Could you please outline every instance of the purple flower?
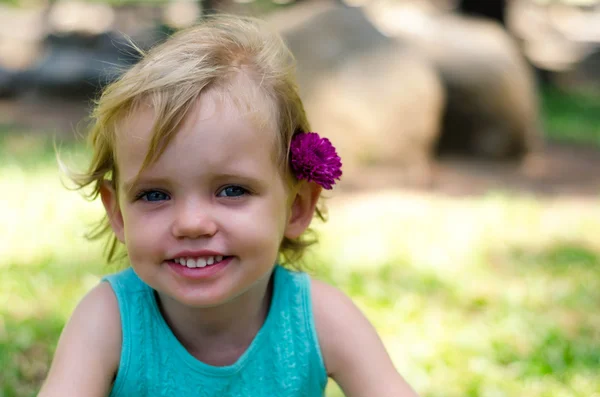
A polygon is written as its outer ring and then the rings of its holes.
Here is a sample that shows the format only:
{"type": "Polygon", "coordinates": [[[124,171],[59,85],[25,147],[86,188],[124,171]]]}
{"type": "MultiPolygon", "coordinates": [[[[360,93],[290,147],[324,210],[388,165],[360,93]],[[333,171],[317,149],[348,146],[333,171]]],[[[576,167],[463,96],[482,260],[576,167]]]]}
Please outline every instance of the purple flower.
{"type": "Polygon", "coordinates": [[[293,136],[290,149],[290,158],[291,168],[293,172],[298,179],[305,179],[310,182],[312,181],[320,185],[325,189],[332,189],[336,179],[339,180],[342,174],[341,168],[342,164],[340,158],[337,154],[335,148],[327,138],[321,138],[316,132],[309,132],[307,133],[299,133],[293,136]]]}

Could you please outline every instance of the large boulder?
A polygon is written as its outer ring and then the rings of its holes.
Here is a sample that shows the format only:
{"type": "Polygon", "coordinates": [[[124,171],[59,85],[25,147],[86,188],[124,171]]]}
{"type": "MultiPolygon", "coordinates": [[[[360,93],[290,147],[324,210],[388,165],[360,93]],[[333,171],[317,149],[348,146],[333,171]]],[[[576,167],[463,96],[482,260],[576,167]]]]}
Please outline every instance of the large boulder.
{"type": "Polygon", "coordinates": [[[360,9],[310,3],[305,5],[299,5],[292,11],[294,16],[289,23],[280,18],[279,27],[297,60],[301,95],[313,129],[331,138],[341,154],[346,171],[352,172],[352,167],[368,165],[395,165],[399,173],[404,172],[407,183],[421,183],[429,181],[432,153],[438,138],[444,101],[443,88],[433,67],[416,53],[380,33],[365,17],[360,9]]]}
{"type": "Polygon", "coordinates": [[[17,90],[17,86],[15,82],[15,72],[0,65],[0,98],[14,96],[17,90]]]}
{"type": "Polygon", "coordinates": [[[164,39],[165,35],[160,26],[156,28],[160,8],[144,5],[115,7],[102,3],[73,0],[60,0],[39,8],[28,9],[0,6],[0,96],[35,93],[42,96],[48,94],[69,98],[82,97],[88,99],[95,96],[101,88],[138,60],[137,51],[129,41],[128,37],[140,48],[145,49],[154,43],[164,39]]]}
{"type": "Polygon", "coordinates": [[[509,30],[520,42],[523,52],[544,78],[544,82],[555,84],[566,90],[600,91],[600,4],[594,0],[559,0],[550,2],[538,0],[514,0],[509,2],[507,9],[507,25],[509,30]]]}
{"type": "Polygon", "coordinates": [[[44,51],[37,63],[27,70],[21,73],[24,84],[29,89],[44,95],[57,95],[67,98],[94,98],[104,86],[112,81],[139,59],[139,55],[127,39],[116,33],[108,31],[99,34],[87,35],[75,32],[67,34],[49,34],[44,41],[44,51]]]}
{"type": "Polygon", "coordinates": [[[514,41],[499,23],[488,20],[438,12],[417,2],[399,2],[395,7],[367,8],[368,16],[383,32],[412,47],[434,64],[443,81],[447,96],[442,135],[438,147],[440,151],[464,152],[486,158],[498,159],[523,156],[538,149],[541,141],[537,94],[533,72],[514,41]]]}

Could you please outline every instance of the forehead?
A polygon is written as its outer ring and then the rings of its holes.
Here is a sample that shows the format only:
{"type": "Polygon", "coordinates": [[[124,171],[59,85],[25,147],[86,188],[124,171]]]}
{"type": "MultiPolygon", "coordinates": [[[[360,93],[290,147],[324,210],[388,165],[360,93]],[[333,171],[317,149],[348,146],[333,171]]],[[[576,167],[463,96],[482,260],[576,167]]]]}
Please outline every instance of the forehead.
{"type": "MultiPolygon", "coordinates": [[[[277,136],[276,110],[274,104],[256,84],[246,81],[243,77],[234,79],[229,83],[213,87],[204,91],[195,102],[163,153],[149,169],[158,164],[176,159],[181,162],[190,157],[203,156],[205,166],[235,163],[242,166],[254,158],[269,160],[270,165],[275,159],[277,136]]],[[[123,179],[132,179],[140,170],[148,153],[152,149],[150,144],[153,138],[153,126],[156,120],[156,113],[148,103],[137,108],[121,125],[117,132],[116,149],[117,164],[123,179]]]]}

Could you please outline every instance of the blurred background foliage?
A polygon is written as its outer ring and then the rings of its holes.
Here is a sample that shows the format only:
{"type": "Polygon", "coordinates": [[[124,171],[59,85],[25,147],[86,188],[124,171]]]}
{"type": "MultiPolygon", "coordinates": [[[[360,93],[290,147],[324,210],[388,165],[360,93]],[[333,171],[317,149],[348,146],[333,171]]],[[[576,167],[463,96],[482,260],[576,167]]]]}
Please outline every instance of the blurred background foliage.
{"type": "MultiPolygon", "coordinates": [[[[569,148],[570,155],[558,160],[566,151],[550,152],[548,162],[557,161],[546,180],[523,179],[514,162],[503,162],[488,169],[488,163],[470,158],[459,161],[436,158],[441,188],[407,186],[391,177],[382,178],[376,186],[358,170],[352,186],[342,184],[329,200],[329,222],[316,226],[322,243],[308,255],[309,272],[347,291],[378,329],[399,370],[423,397],[465,396],[600,397],[600,188],[596,188],[600,173],[600,96],[592,81],[582,85],[563,78],[549,79],[546,70],[539,76],[539,99],[543,139],[548,148],[569,148]],[[565,181],[551,178],[565,168],[565,181]],[[578,168],[568,168],[579,160],[578,168]]],[[[88,242],[84,236],[87,228],[103,215],[100,202],[89,202],[65,187],[55,159],[55,144],[67,164],[83,168],[89,155],[83,134],[74,133],[91,97],[65,99],[60,90],[58,95],[7,95],[0,100],[0,290],[0,397],[28,397],[36,394],[46,374],[61,329],[80,298],[107,273],[118,269],[103,262],[101,244],[88,242]]],[[[36,6],[40,1],[0,0],[21,9],[36,6]]],[[[263,13],[281,7],[267,0],[253,4],[263,13]]],[[[326,394],[331,397],[343,395],[332,383],[326,394]]],[[[389,175],[378,167],[376,175],[389,175]]],[[[593,3],[577,7],[599,7],[593,3]]]]}

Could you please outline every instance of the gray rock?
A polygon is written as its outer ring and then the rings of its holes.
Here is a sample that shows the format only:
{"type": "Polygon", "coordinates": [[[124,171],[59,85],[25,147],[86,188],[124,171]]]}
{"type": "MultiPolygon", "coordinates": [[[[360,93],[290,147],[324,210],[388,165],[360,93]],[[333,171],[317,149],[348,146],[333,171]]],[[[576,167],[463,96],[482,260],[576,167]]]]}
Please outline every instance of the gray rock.
{"type": "Polygon", "coordinates": [[[387,19],[384,29],[398,40],[416,50],[434,65],[443,81],[447,97],[442,134],[438,147],[440,152],[462,152],[487,158],[497,159],[519,157],[538,150],[541,144],[541,132],[534,74],[514,41],[500,24],[488,20],[435,12],[425,9],[409,8],[399,4],[394,11],[395,21],[380,12],[381,20],[387,19]],[[421,22],[417,26],[404,23],[406,15],[421,22]]]}
{"type": "Polygon", "coordinates": [[[430,164],[433,149],[439,134],[439,125],[444,102],[442,87],[434,69],[414,52],[406,49],[396,41],[383,36],[365,17],[359,9],[334,6],[315,13],[296,26],[282,29],[287,43],[297,59],[301,94],[313,129],[331,138],[340,151],[347,171],[359,165],[393,165],[406,173],[407,181],[417,183],[426,182],[430,176],[430,164]]]}
{"type": "Polygon", "coordinates": [[[16,79],[17,72],[9,69],[4,68],[0,65],[0,98],[10,97],[15,96],[18,90],[18,87],[16,79]]]}
{"type": "Polygon", "coordinates": [[[57,94],[64,97],[93,97],[107,84],[112,81],[137,60],[135,52],[123,38],[109,32],[94,36],[84,36],[76,34],[62,36],[50,35],[46,40],[45,53],[37,63],[23,74],[24,85],[29,89],[45,94],[57,94]]]}

